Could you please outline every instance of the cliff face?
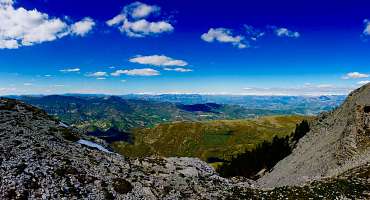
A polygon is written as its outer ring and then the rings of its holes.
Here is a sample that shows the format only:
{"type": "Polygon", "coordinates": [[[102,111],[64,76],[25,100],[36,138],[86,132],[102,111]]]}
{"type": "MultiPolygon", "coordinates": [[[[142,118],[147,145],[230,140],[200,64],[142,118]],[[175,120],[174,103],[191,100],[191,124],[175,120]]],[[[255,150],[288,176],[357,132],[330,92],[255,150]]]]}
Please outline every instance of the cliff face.
{"type": "Polygon", "coordinates": [[[370,85],[365,85],[351,93],[341,107],[338,108],[332,112],[321,114],[311,127],[311,131],[304,137],[299,142],[293,153],[278,163],[271,172],[260,179],[259,182],[263,187],[271,187],[302,184],[309,180],[335,176],[355,167],[364,166],[370,161],[370,85]]]}

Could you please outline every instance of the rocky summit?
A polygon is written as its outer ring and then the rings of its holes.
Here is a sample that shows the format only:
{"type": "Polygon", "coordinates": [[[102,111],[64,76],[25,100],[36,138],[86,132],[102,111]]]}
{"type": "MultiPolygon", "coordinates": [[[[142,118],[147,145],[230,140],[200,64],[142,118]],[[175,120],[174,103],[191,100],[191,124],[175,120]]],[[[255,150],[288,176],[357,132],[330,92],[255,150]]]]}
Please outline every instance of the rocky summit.
{"type": "Polygon", "coordinates": [[[313,130],[299,142],[292,155],[281,161],[274,170],[257,182],[242,178],[236,178],[228,179],[220,177],[213,169],[204,162],[195,158],[171,158],[153,157],[137,159],[127,159],[122,156],[112,152],[95,138],[82,135],[78,131],[51,117],[41,110],[18,101],[4,98],[0,99],[0,199],[297,199],[308,198],[319,199],[352,198],[365,199],[370,197],[370,165],[367,157],[369,114],[367,105],[370,95],[369,86],[356,91],[352,94],[342,107],[328,114],[322,115],[316,123],[313,130]],[[320,179],[312,179],[308,182],[301,180],[302,176],[313,177],[320,176],[320,179]]]}
{"type": "Polygon", "coordinates": [[[270,187],[296,185],[302,185],[308,181],[317,180],[327,177],[332,177],[344,173],[353,168],[368,168],[370,161],[370,83],[350,93],[343,105],[332,111],[327,113],[322,113],[318,118],[311,126],[311,130],[306,136],[301,139],[291,155],[280,161],[271,172],[260,179],[259,182],[263,187],[270,187]]]}

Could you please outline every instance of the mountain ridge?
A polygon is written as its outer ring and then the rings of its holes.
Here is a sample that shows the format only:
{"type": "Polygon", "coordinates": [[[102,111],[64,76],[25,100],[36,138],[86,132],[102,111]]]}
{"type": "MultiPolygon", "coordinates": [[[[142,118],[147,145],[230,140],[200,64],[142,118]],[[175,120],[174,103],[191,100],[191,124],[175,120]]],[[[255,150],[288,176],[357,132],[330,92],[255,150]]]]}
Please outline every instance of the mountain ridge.
{"type": "Polygon", "coordinates": [[[300,140],[296,147],[290,155],[279,162],[270,173],[266,175],[259,180],[260,184],[267,187],[272,187],[290,185],[300,185],[308,181],[333,176],[339,174],[348,169],[362,165],[365,165],[370,162],[370,115],[367,108],[370,106],[370,84],[368,84],[352,92],[341,106],[330,112],[320,114],[317,120],[313,122],[310,132],[300,140]]]}

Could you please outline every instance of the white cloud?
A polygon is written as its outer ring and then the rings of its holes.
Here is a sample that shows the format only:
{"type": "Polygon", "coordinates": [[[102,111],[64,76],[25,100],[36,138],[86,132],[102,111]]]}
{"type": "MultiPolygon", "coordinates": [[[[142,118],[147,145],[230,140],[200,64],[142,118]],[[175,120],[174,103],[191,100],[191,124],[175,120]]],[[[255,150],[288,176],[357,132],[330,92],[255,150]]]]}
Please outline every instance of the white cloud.
{"type": "Polygon", "coordinates": [[[300,37],[300,33],[296,31],[292,31],[284,27],[279,28],[275,26],[269,26],[269,28],[271,28],[277,36],[281,37],[285,37],[296,38],[300,37]]]}
{"type": "Polygon", "coordinates": [[[125,32],[129,37],[144,37],[149,35],[158,34],[166,32],[172,32],[174,29],[172,25],[167,22],[163,21],[154,22],[150,22],[145,19],[140,19],[142,20],[134,21],[135,22],[125,21],[125,22],[120,29],[121,32],[125,32]]]}
{"type": "Polygon", "coordinates": [[[366,80],[367,81],[360,81],[356,83],[359,85],[365,85],[369,83],[370,83],[370,81],[366,80]]]}
{"type": "Polygon", "coordinates": [[[370,83],[370,81],[368,80],[363,80],[365,81],[360,81],[356,83],[359,85],[364,85],[370,83]]]}
{"type": "Polygon", "coordinates": [[[32,86],[34,84],[30,83],[25,83],[22,85],[27,86],[32,86]]]}
{"type": "Polygon", "coordinates": [[[71,30],[72,34],[80,36],[84,36],[92,30],[95,25],[95,23],[91,18],[87,17],[83,19],[82,20],[71,25],[71,30]]]}
{"type": "Polygon", "coordinates": [[[135,2],[128,5],[124,8],[125,13],[129,14],[132,17],[138,19],[147,17],[151,14],[153,13],[157,13],[160,11],[160,7],[159,7],[155,5],[150,5],[143,3],[139,2],[135,2]]]}
{"type": "Polygon", "coordinates": [[[23,7],[15,8],[13,5],[14,2],[10,0],[1,0],[0,5],[0,49],[14,49],[18,48],[22,46],[29,46],[41,43],[55,40],[66,36],[73,33],[70,26],[65,22],[58,18],[49,17],[49,15],[45,13],[40,12],[35,9],[31,10],[27,10],[23,7]]]}
{"type": "Polygon", "coordinates": [[[123,83],[127,82],[127,80],[121,80],[122,84],[123,83]]]}
{"type": "Polygon", "coordinates": [[[364,26],[365,26],[363,31],[363,35],[368,36],[370,36],[370,21],[367,19],[365,19],[364,22],[364,26]]]}
{"type": "Polygon", "coordinates": [[[17,40],[11,39],[0,39],[0,49],[15,49],[19,48],[19,45],[17,40]]]}
{"type": "Polygon", "coordinates": [[[150,65],[159,66],[179,66],[184,67],[182,66],[187,66],[188,64],[186,61],[182,60],[177,60],[170,57],[168,57],[164,55],[153,55],[149,56],[137,56],[128,60],[133,63],[134,63],[150,65]]]}
{"type": "Polygon", "coordinates": [[[106,22],[107,25],[109,26],[113,26],[121,23],[125,21],[126,20],[126,16],[124,14],[120,14],[111,19],[106,22]]]}
{"type": "Polygon", "coordinates": [[[107,72],[100,71],[98,72],[90,73],[85,76],[92,77],[103,77],[108,75],[107,72]]]}
{"type": "Polygon", "coordinates": [[[335,86],[331,84],[320,84],[315,87],[319,88],[335,88],[335,86]]]}
{"type": "Polygon", "coordinates": [[[143,37],[152,35],[156,35],[167,32],[171,32],[175,29],[168,21],[162,20],[152,22],[147,20],[146,17],[153,13],[159,14],[160,10],[158,6],[153,5],[149,5],[139,2],[134,2],[124,7],[123,11],[119,14],[105,23],[109,26],[119,26],[119,30],[123,33],[130,37],[143,37]]]}
{"type": "Polygon", "coordinates": [[[66,69],[58,70],[61,72],[79,72],[80,70],[80,68],[70,68],[66,69]]]}
{"type": "Polygon", "coordinates": [[[193,70],[192,69],[182,68],[164,68],[164,70],[169,71],[184,72],[192,72],[193,70]]]}
{"type": "Polygon", "coordinates": [[[155,76],[160,75],[160,72],[154,69],[148,68],[144,68],[142,69],[123,70],[118,70],[110,74],[113,76],[119,76],[123,74],[131,76],[155,76]]]}
{"type": "Polygon", "coordinates": [[[107,78],[105,77],[98,77],[97,80],[105,80],[107,78]]]}
{"type": "Polygon", "coordinates": [[[9,94],[9,93],[17,91],[17,88],[12,87],[10,88],[0,88],[0,94],[9,94]]]}
{"type": "Polygon", "coordinates": [[[119,76],[123,74],[125,74],[125,70],[116,70],[116,71],[111,73],[111,76],[119,76]]]}
{"type": "Polygon", "coordinates": [[[344,77],[341,78],[344,79],[355,79],[364,78],[368,78],[369,76],[369,74],[365,74],[357,72],[349,72],[351,73],[347,73],[344,77]]]}
{"type": "Polygon", "coordinates": [[[245,38],[243,36],[239,35],[233,35],[232,31],[230,29],[220,28],[210,28],[208,32],[201,35],[201,39],[207,42],[213,42],[215,41],[223,43],[230,43],[239,48],[247,48],[248,46],[247,44],[243,42],[245,38]]]}

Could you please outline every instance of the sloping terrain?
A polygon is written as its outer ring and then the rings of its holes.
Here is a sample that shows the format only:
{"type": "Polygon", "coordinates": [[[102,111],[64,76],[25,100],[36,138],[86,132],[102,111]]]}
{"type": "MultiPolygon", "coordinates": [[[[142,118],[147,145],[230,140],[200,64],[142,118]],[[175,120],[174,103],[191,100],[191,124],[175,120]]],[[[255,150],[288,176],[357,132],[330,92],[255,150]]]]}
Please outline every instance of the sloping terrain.
{"type": "Polygon", "coordinates": [[[304,137],[299,142],[293,153],[278,163],[271,172],[259,180],[260,184],[266,187],[271,187],[302,184],[309,180],[319,179],[323,177],[330,177],[341,173],[354,167],[366,165],[370,160],[370,83],[352,92],[342,106],[332,112],[321,114],[311,127],[311,131],[304,137]]]}
{"type": "Polygon", "coordinates": [[[0,153],[0,199],[59,199],[63,198],[74,199],[159,199],[167,198],[174,199],[181,197],[193,198],[207,196],[209,200],[213,195],[218,196],[220,188],[233,186],[224,181],[219,182],[220,177],[216,176],[214,171],[200,160],[187,158],[178,159],[174,158],[149,158],[138,160],[126,160],[121,156],[114,153],[106,153],[78,144],[79,135],[53,119],[44,112],[35,108],[13,100],[1,99],[0,104],[0,153]],[[215,180],[220,183],[211,184],[215,180]]]}
{"type": "Polygon", "coordinates": [[[104,152],[75,142],[83,136],[54,119],[41,110],[14,100],[0,99],[0,199],[157,199],[277,199],[302,199],[307,198],[320,199],[325,198],[330,199],[339,198],[364,199],[369,198],[370,165],[363,165],[347,170],[335,176],[310,183],[303,186],[283,187],[266,190],[255,189],[253,181],[237,178],[229,179],[221,178],[205,163],[195,158],[159,158],[154,157],[130,160],[114,153],[104,152]]]}
{"type": "Polygon", "coordinates": [[[220,120],[201,122],[181,122],[160,124],[152,128],[136,129],[133,133],[134,143],[130,144],[125,142],[119,142],[113,143],[113,148],[123,155],[134,157],[143,157],[153,155],[157,155],[169,157],[174,156],[198,157],[205,161],[214,162],[225,160],[229,160],[233,156],[246,150],[255,148],[256,146],[264,141],[270,141],[275,136],[285,137],[293,132],[296,124],[302,121],[306,117],[298,116],[273,116],[247,120],[220,120]]]}

